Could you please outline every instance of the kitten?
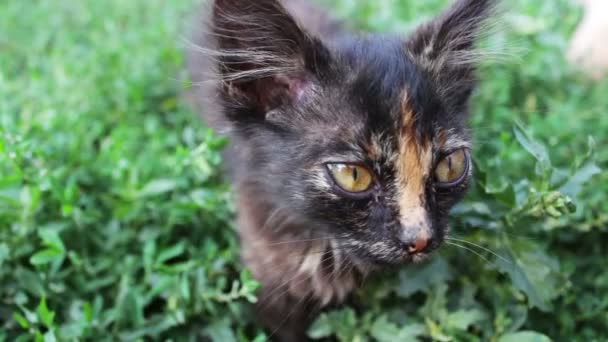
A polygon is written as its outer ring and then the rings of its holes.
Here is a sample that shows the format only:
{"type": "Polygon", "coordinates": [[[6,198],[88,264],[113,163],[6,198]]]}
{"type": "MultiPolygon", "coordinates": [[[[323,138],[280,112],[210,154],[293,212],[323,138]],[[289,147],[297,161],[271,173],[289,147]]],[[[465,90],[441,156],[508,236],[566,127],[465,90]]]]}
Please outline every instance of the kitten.
{"type": "Polygon", "coordinates": [[[350,34],[323,12],[304,0],[215,0],[196,42],[199,48],[189,56],[189,67],[194,81],[198,84],[196,99],[210,124],[227,134],[231,140],[226,156],[238,197],[238,223],[244,262],[262,284],[256,314],[273,338],[285,341],[304,340],[307,325],[324,306],[342,303],[368,273],[378,268],[422,260],[439,247],[447,234],[449,209],[465,194],[472,173],[471,144],[466,122],[467,104],[475,85],[475,42],[496,3],[490,0],[459,0],[437,19],[422,26],[410,36],[350,34]]]}

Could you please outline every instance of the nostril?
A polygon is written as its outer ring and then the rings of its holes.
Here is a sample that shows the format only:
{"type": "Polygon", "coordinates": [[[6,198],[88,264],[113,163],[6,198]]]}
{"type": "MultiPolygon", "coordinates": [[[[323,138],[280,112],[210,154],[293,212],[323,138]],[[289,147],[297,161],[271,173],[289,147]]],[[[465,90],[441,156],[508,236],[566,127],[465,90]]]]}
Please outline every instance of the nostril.
{"type": "Polygon", "coordinates": [[[411,254],[416,254],[421,252],[427,247],[428,243],[429,242],[427,238],[417,238],[415,242],[409,244],[408,248],[408,252],[411,254]]]}

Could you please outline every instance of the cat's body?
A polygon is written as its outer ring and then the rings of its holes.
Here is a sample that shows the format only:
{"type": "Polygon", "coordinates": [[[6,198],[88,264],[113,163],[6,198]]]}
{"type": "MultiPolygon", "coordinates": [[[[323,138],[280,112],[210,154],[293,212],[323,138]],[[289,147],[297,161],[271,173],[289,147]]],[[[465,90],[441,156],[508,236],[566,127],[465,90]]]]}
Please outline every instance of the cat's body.
{"type": "Polygon", "coordinates": [[[262,285],[257,308],[258,318],[274,338],[285,341],[303,340],[308,323],[325,306],[343,302],[367,274],[376,268],[421,260],[440,245],[447,233],[448,210],[464,195],[471,173],[469,134],[466,125],[467,102],[474,85],[473,44],[482,22],[491,10],[491,1],[473,0],[460,1],[436,21],[421,28],[411,37],[349,35],[321,10],[302,0],[215,0],[209,10],[210,16],[196,42],[200,48],[189,55],[189,65],[193,79],[199,86],[195,97],[210,124],[231,137],[226,156],[237,194],[238,222],[243,260],[262,285]]]}

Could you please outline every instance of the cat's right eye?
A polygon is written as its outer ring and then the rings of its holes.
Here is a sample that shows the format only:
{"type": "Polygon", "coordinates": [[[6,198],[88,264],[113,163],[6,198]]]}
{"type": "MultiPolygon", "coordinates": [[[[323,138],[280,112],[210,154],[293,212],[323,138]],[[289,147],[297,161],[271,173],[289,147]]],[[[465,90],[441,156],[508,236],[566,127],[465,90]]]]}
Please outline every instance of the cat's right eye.
{"type": "Polygon", "coordinates": [[[369,170],[362,166],[354,164],[336,163],[329,163],[327,167],[331,176],[336,184],[344,191],[352,193],[363,193],[370,189],[373,183],[373,177],[369,170]]]}
{"type": "Polygon", "coordinates": [[[465,178],[469,168],[469,157],[465,149],[460,149],[446,156],[440,161],[435,170],[435,177],[437,182],[440,187],[452,187],[462,182],[465,178]]]}

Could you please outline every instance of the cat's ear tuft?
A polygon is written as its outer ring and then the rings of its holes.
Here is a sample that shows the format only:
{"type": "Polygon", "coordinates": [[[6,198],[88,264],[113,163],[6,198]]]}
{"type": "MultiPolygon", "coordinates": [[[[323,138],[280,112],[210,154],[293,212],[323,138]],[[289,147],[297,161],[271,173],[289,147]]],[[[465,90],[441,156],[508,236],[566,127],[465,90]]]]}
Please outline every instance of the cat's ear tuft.
{"type": "Polygon", "coordinates": [[[496,11],[498,0],[456,0],[451,8],[434,20],[420,27],[407,42],[408,53],[415,62],[441,84],[450,84],[441,91],[447,96],[466,96],[471,90],[476,65],[484,54],[477,50],[476,45],[480,39],[487,34],[488,20],[496,11]]]}
{"type": "Polygon", "coordinates": [[[246,113],[249,119],[264,118],[266,113],[279,106],[296,101],[304,94],[322,67],[328,63],[329,53],[320,41],[301,29],[294,19],[277,0],[214,0],[212,7],[212,17],[210,23],[211,39],[215,45],[212,49],[216,62],[221,94],[229,107],[239,107],[236,112],[246,113]]]}

